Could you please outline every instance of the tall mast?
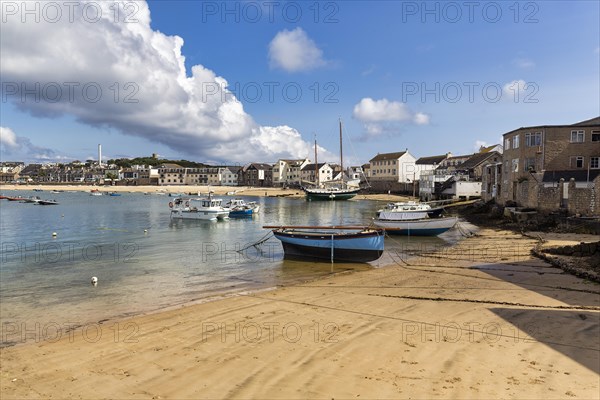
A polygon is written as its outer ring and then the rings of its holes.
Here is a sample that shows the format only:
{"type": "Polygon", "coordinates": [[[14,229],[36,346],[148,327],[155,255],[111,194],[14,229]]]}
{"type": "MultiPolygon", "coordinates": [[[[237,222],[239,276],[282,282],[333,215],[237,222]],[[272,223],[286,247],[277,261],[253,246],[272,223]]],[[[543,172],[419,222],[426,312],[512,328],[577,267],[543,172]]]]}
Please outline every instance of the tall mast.
{"type": "Polygon", "coordinates": [[[339,122],[339,126],[340,146],[340,162],[341,172],[342,188],[344,183],[343,177],[344,173],[343,162],[343,155],[342,136],[342,122],[340,117],[339,122]]]}
{"type": "Polygon", "coordinates": [[[315,146],[314,150],[315,154],[315,184],[318,188],[319,186],[318,169],[317,150],[317,146],[316,133],[315,136],[315,146]]]}

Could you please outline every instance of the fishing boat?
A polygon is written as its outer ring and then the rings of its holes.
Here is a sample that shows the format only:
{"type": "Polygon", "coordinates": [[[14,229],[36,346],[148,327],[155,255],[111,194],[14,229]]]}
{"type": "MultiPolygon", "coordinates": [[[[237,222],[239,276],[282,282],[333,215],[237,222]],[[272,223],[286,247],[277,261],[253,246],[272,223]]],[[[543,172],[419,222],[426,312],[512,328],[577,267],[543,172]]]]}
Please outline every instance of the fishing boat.
{"type": "Polygon", "coordinates": [[[266,229],[272,229],[273,234],[282,244],[285,258],[294,258],[320,260],[325,260],[333,262],[367,262],[374,261],[380,258],[384,250],[384,232],[380,229],[375,229],[364,226],[262,226],[266,229]]]}
{"type": "Polygon", "coordinates": [[[343,156],[342,133],[342,123],[340,119],[339,124],[340,152],[341,179],[340,186],[318,187],[319,179],[317,156],[317,150],[316,139],[315,142],[315,178],[317,187],[311,188],[302,187],[306,195],[306,200],[310,201],[315,200],[347,200],[356,196],[360,190],[358,187],[350,188],[344,180],[343,156]]]}
{"type": "Polygon", "coordinates": [[[422,218],[416,219],[386,219],[381,217],[374,219],[373,223],[378,227],[385,229],[387,233],[392,234],[414,236],[435,236],[443,233],[455,226],[458,221],[457,217],[422,218]]]}
{"type": "Polygon", "coordinates": [[[228,218],[229,214],[229,210],[223,207],[221,199],[213,199],[209,194],[208,198],[187,198],[179,197],[169,203],[169,207],[171,211],[171,218],[181,219],[204,220],[222,220],[228,218]]]}
{"type": "Polygon", "coordinates": [[[401,202],[389,203],[382,209],[377,211],[376,218],[386,219],[399,220],[412,219],[410,220],[426,218],[438,218],[445,209],[441,207],[432,208],[429,204],[423,203],[419,203],[412,201],[407,202],[401,202]]]}
{"type": "Polygon", "coordinates": [[[243,199],[233,199],[225,204],[225,208],[229,208],[229,217],[242,217],[251,216],[259,211],[260,207],[256,202],[250,202],[246,203],[243,199]]]}

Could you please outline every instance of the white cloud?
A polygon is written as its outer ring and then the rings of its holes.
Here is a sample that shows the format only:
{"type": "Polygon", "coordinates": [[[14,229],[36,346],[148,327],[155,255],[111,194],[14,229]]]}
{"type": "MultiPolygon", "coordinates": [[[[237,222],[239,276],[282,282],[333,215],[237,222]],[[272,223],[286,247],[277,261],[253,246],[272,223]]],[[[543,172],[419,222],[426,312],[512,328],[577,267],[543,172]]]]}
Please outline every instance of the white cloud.
{"type": "Polygon", "coordinates": [[[353,115],[359,120],[365,122],[401,121],[410,120],[412,117],[410,112],[404,103],[394,101],[390,101],[386,99],[374,100],[371,98],[363,98],[359,103],[354,106],[353,115]]]}
{"type": "Polygon", "coordinates": [[[11,154],[19,157],[23,157],[23,161],[54,161],[72,159],[70,157],[57,154],[57,151],[52,149],[38,146],[33,144],[30,139],[25,137],[16,135],[12,129],[7,127],[0,127],[0,151],[6,155],[11,154]]]}
{"type": "Polygon", "coordinates": [[[521,80],[514,80],[505,84],[502,88],[503,92],[501,97],[506,100],[518,102],[523,100],[523,99],[528,93],[531,94],[531,90],[528,85],[524,80],[520,79],[521,80]]]}
{"type": "MultiPolygon", "coordinates": [[[[177,36],[169,36],[151,28],[148,4],[143,1],[135,2],[137,10],[133,16],[138,22],[125,23],[114,18],[117,4],[121,16],[132,15],[131,1],[103,2],[85,0],[76,4],[80,12],[74,12],[74,21],[69,21],[69,8],[64,6],[61,19],[54,23],[36,22],[32,17],[22,24],[20,16],[7,16],[7,21],[3,23],[0,44],[2,62],[0,66],[6,98],[21,110],[40,117],[73,116],[80,122],[97,127],[112,127],[128,135],[133,135],[164,144],[177,151],[206,159],[242,162],[262,157],[304,157],[304,148],[310,145],[301,138],[300,134],[287,126],[275,127],[260,126],[244,110],[243,106],[228,89],[226,80],[202,65],[194,65],[189,76],[185,67],[185,58],[182,53],[183,39],[177,36]],[[101,8],[101,18],[96,22],[85,21],[81,9],[88,3],[93,5],[93,9],[101,8]],[[286,148],[282,148],[277,140],[271,140],[279,134],[288,141],[286,148]],[[36,93],[23,94],[25,101],[21,102],[22,88],[36,93]],[[100,88],[102,94],[97,97],[96,88],[100,88]]],[[[312,56],[312,64],[322,62],[319,50],[318,57],[312,56]]],[[[301,38],[303,31],[293,34],[301,38]]]]}
{"type": "Polygon", "coordinates": [[[418,112],[420,113],[415,114],[414,118],[413,119],[415,124],[420,125],[428,125],[429,123],[429,119],[430,119],[429,115],[422,113],[418,112]]]}
{"type": "Polygon", "coordinates": [[[520,68],[524,69],[528,69],[536,67],[535,66],[535,62],[529,59],[525,58],[518,58],[513,60],[513,64],[520,68]]]}
{"type": "Polygon", "coordinates": [[[429,116],[421,112],[414,113],[403,103],[386,99],[375,100],[371,98],[363,98],[360,102],[355,105],[353,111],[353,117],[362,122],[363,122],[365,130],[368,136],[372,136],[379,135],[383,133],[397,131],[399,123],[413,123],[419,125],[427,125],[429,122],[429,116]]]}
{"type": "Polygon", "coordinates": [[[305,31],[302,28],[298,27],[292,31],[286,30],[278,32],[269,45],[269,62],[271,68],[278,68],[290,72],[298,72],[311,70],[326,65],[326,63],[323,58],[323,53],[317,46],[313,40],[309,38],[305,31]]]}
{"type": "Polygon", "coordinates": [[[13,149],[18,147],[17,138],[15,134],[12,130],[12,129],[5,127],[0,127],[0,144],[6,147],[13,149]]]}

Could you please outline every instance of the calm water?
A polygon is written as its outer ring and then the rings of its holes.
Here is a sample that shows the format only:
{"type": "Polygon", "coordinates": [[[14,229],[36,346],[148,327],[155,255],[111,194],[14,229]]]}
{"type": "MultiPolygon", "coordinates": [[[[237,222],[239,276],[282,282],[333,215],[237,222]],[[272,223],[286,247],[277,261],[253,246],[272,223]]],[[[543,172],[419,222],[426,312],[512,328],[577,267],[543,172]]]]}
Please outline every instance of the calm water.
{"type": "MultiPolygon", "coordinates": [[[[171,220],[167,204],[172,199],[166,196],[125,193],[121,196],[91,196],[87,193],[79,192],[53,194],[49,192],[5,191],[5,195],[39,196],[43,199],[55,199],[61,203],[56,206],[43,206],[0,200],[1,267],[0,272],[0,317],[3,345],[39,338],[40,330],[35,333],[35,324],[44,327],[69,324],[82,325],[102,320],[141,313],[221,295],[289,284],[350,269],[357,270],[372,268],[390,261],[388,257],[372,264],[338,264],[284,261],[280,241],[271,238],[257,251],[253,246],[241,253],[237,251],[259,240],[269,232],[261,226],[272,224],[301,225],[368,224],[377,209],[385,203],[368,201],[330,202],[307,202],[302,199],[274,198],[245,198],[261,205],[259,214],[249,219],[233,219],[217,222],[171,220]],[[98,277],[99,283],[95,288],[89,283],[92,276],[98,277]],[[34,330],[28,334],[18,335],[23,327],[34,330]]],[[[427,238],[386,238],[386,250],[401,251],[449,245],[460,239],[458,233],[451,231],[439,237],[427,238]]]]}

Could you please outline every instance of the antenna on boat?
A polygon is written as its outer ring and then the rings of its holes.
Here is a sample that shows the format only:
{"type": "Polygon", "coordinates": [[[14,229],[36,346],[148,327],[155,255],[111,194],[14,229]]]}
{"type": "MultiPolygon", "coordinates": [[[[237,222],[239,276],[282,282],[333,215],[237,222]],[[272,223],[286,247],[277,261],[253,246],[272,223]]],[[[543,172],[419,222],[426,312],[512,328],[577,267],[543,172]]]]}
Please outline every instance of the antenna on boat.
{"type": "Polygon", "coordinates": [[[342,189],[344,186],[344,177],[343,158],[343,154],[342,135],[342,121],[340,117],[339,120],[339,127],[340,147],[340,161],[341,173],[342,189]]]}
{"type": "Polygon", "coordinates": [[[315,140],[314,138],[315,146],[314,150],[315,156],[315,186],[318,187],[319,187],[318,167],[317,150],[317,146],[316,133],[314,133],[315,140]]]}

